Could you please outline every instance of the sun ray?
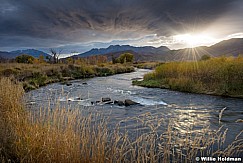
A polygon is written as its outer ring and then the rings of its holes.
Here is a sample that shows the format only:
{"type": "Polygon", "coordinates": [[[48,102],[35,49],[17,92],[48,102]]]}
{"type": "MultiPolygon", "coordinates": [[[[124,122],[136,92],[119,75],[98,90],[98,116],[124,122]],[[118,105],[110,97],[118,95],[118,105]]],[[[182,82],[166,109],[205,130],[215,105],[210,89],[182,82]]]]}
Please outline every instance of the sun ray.
{"type": "Polygon", "coordinates": [[[174,40],[177,42],[183,43],[189,48],[193,48],[198,46],[202,46],[206,44],[212,44],[217,42],[217,40],[209,35],[205,33],[195,34],[188,33],[186,34],[181,34],[173,36],[174,40]]]}

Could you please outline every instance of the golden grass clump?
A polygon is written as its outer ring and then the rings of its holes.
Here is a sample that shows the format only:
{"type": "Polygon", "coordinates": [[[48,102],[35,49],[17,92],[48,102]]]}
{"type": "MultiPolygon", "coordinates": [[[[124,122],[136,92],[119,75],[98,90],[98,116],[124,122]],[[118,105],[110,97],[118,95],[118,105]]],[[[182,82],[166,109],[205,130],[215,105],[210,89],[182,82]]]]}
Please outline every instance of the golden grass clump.
{"type": "Polygon", "coordinates": [[[186,62],[172,62],[163,64],[157,67],[154,72],[144,75],[144,81],[137,81],[133,83],[135,84],[145,86],[168,88],[175,90],[188,92],[199,93],[228,96],[237,97],[243,98],[243,57],[240,56],[235,58],[233,57],[226,57],[212,58],[207,60],[186,62]]]}
{"type": "Polygon", "coordinates": [[[243,141],[241,137],[242,132],[237,135],[234,142],[224,148],[227,130],[223,131],[221,127],[218,131],[210,131],[207,126],[199,132],[192,132],[193,126],[189,126],[185,132],[181,132],[175,128],[176,118],[170,120],[165,133],[159,130],[160,126],[165,124],[165,120],[154,117],[150,113],[134,117],[129,118],[123,121],[134,120],[148,131],[143,133],[138,131],[135,137],[131,137],[128,131],[121,127],[122,122],[118,123],[115,129],[110,130],[107,126],[107,119],[98,114],[90,113],[86,114],[80,109],[63,108],[57,103],[54,109],[48,108],[35,111],[28,111],[25,107],[23,99],[23,90],[21,85],[12,82],[7,78],[0,78],[0,85],[0,156],[1,162],[60,162],[67,163],[75,162],[79,163],[88,162],[111,162],[185,162],[189,162],[194,161],[196,156],[242,156],[243,152],[243,141]]]}
{"type": "Polygon", "coordinates": [[[0,138],[1,159],[5,161],[11,160],[15,162],[86,162],[97,161],[102,157],[98,157],[103,153],[102,145],[105,134],[96,134],[103,132],[105,133],[105,129],[100,126],[102,124],[97,124],[98,128],[89,128],[85,126],[91,126],[91,116],[88,117],[76,116],[81,114],[76,111],[69,112],[63,109],[57,107],[55,111],[46,110],[42,110],[37,114],[35,115],[24,110],[24,104],[22,99],[23,91],[22,86],[11,82],[10,79],[2,78],[0,81],[0,97],[1,101],[0,106],[1,115],[0,132],[0,138]],[[91,150],[93,151],[92,158],[90,159],[91,150]]]}

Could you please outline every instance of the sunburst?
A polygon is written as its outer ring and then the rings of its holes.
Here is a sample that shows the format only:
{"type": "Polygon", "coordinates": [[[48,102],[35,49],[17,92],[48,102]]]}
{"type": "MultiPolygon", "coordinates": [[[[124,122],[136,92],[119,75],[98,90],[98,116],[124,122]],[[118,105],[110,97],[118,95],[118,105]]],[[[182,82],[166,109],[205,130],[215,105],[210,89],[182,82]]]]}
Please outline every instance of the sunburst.
{"type": "Polygon", "coordinates": [[[217,40],[215,38],[211,37],[208,35],[203,33],[201,34],[194,34],[186,33],[188,34],[184,34],[176,35],[174,36],[174,40],[177,42],[185,43],[188,47],[193,48],[199,46],[207,45],[212,44],[217,42],[217,40]]]}

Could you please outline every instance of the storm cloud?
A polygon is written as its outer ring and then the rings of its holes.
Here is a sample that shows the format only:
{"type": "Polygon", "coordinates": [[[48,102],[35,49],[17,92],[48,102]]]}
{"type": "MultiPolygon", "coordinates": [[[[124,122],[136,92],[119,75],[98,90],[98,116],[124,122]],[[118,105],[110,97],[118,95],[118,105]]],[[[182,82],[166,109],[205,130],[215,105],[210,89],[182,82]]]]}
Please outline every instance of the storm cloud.
{"type": "Polygon", "coordinates": [[[241,30],[243,26],[242,18],[240,18],[243,4],[242,0],[180,0],[109,0],[56,0],[0,0],[0,50],[5,49],[29,47],[37,47],[46,48],[54,46],[64,46],[83,43],[84,44],[95,42],[112,42],[122,40],[129,40],[135,44],[136,40],[140,40],[145,37],[152,35],[157,35],[152,39],[168,38],[174,35],[193,31],[197,32],[203,29],[211,28],[214,30],[215,22],[224,29],[224,23],[226,23],[225,32],[227,33],[228,25],[232,30],[231,34],[242,32],[241,30]]]}

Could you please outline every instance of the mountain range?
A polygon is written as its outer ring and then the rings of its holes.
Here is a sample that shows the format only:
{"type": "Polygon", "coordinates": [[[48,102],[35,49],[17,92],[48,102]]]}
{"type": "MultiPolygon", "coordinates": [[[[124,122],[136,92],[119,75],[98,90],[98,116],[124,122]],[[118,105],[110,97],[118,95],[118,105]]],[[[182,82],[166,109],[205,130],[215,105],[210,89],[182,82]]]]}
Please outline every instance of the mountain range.
{"type": "Polygon", "coordinates": [[[243,38],[232,38],[234,39],[225,40],[213,45],[208,47],[206,46],[201,46],[193,48],[187,48],[175,50],[171,50],[165,46],[161,46],[157,48],[150,46],[139,47],[135,47],[128,45],[112,45],[107,48],[93,49],[84,53],[82,53],[73,57],[86,57],[96,55],[103,55],[107,56],[109,60],[113,57],[117,57],[121,54],[125,52],[129,52],[135,55],[135,61],[171,61],[192,60],[196,60],[200,59],[203,55],[208,55],[213,57],[226,56],[238,56],[239,54],[243,54],[243,38]]]}
{"type": "Polygon", "coordinates": [[[0,58],[11,59],[13,59],[18,56],[24,54],[30,55],[36,58],[39,58],[40,55],[44,56],[45,59],[48,55],[49,58],[50,55],[42,51],[37,50],[33,49],[27,49],[25,50],[18,50],[9,52],[1,51],[0,52],[0,58]]]}
{"type": "Polygon", "coordinates": [[[85,57],[93,55],[102,55],[106,54],[119,52],[122,51],[132,51],[141,54],[145,55],[148,54],[157,54],[162,52],[166,52],[170,51],[170,49],[164,46],[162,46],[158,48],[153,47],[153,46],[135,47],[128,45],[111,45],[107,48],[103,48],[97,49],[98,48],[91,49],[91,50],[84,53],[78,55],[78,56],[83,57],[85,57]]]}
{"type": "MultiPolygon", "coordinates": [[[[165,46],[156,47],[150,46],[136,47],[128,45],[111,45],[107,48],[101,48],[99,49],[95,48],[83,53],[71,57],[74,58],[83,57],[87,57],[97,55],[106,55],[109,61],[113,57],[117,57],[121,54],[127,52],[131,53],[135,56],[135,61],[171,61],[192,60],[196,60],[200,59],[204,55],[208,55],[214,57],[223,56],[238,56],[239,54],[243,54],[243,38],[232,38],[234,39],[225,40],[213,45],[208,47],[206,46],[201,46],[193,48],[187,48],[175,50],[171,50],[165,46]]],[[[38,50],[32,49],[28,49],[26,50],[20,50],[8,52],[0,52],[0,59],[5,58],[12,59],[19,55],[23,54],[27,54],[37,58],[41,55],[45,57],[50,55],[44,52],[38,50]]]]}

